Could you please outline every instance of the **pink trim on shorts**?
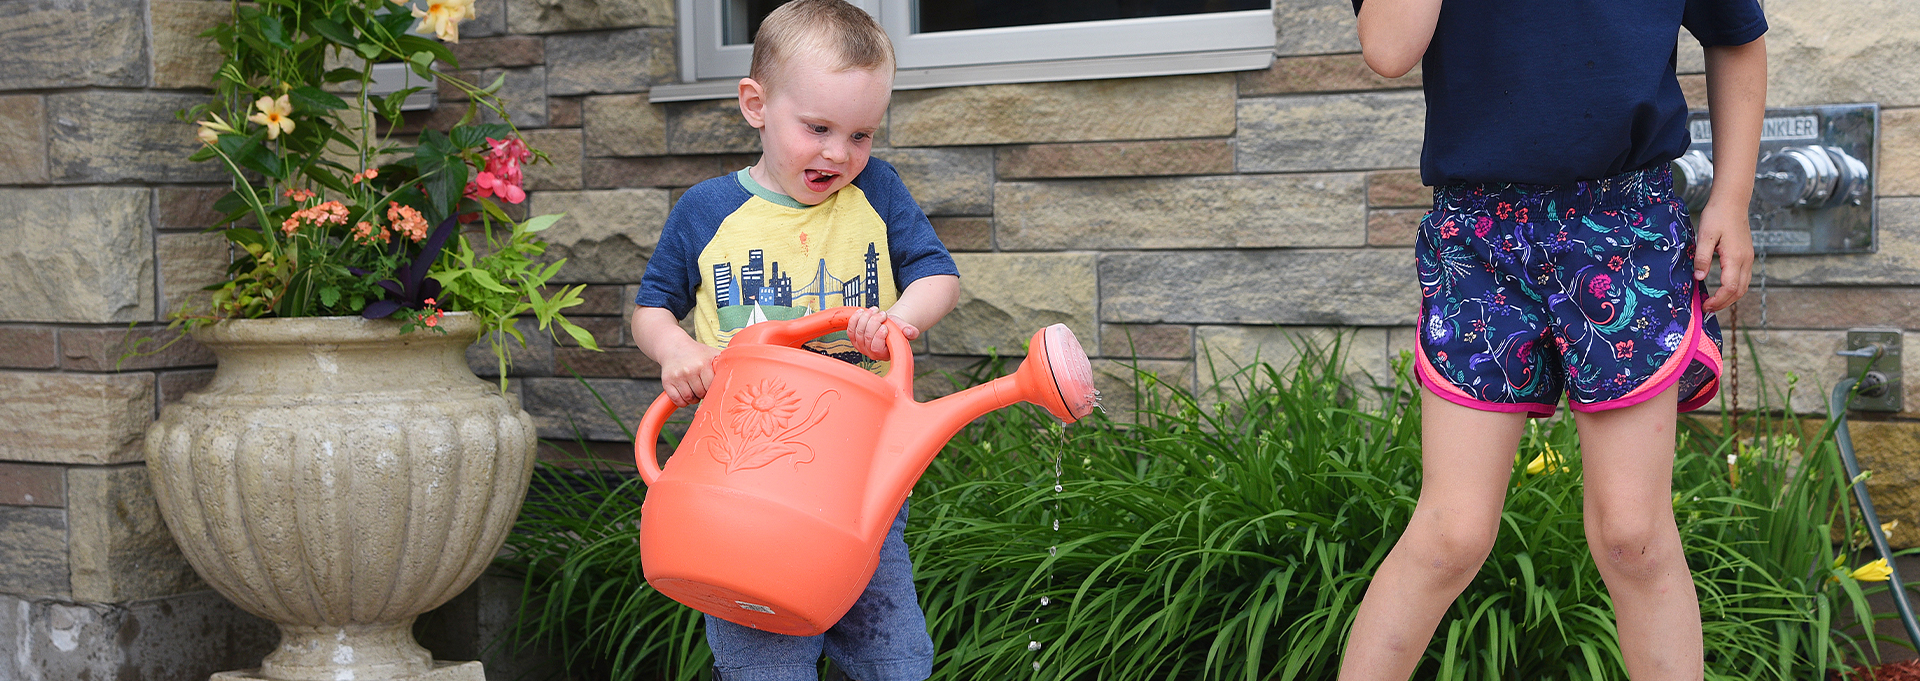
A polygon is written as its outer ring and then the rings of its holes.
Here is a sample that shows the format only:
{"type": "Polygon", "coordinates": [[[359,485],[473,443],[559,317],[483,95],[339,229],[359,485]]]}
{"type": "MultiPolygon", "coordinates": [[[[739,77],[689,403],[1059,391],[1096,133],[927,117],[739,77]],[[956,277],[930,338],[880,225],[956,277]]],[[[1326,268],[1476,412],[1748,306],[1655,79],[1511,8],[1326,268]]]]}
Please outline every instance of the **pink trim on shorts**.
{"type": "Polygon", "coordinates": [[[1450,402],[1473,409],[1483,411],[1511,413],[1516,412],[1528,412],[1531,417],[1544,418],[1552,416],[1556,410],[1555,405],[1536,403],[1499,403],[1480,400],[1467,394],[1431,366],[1417,331],[1415,335],[1416,351],[1416,364],[1415,375],[1422,385],[1434,394],[1450,402]]]}
{"type": "MultiPolygon", "coordinates": [[[[1570,409],[1589,413],[1632,406],[1652,398],[1676,384],[1685,371],[1696,358],[1706,362],[1714,371],[1715,381],[1709,384],[1714,390],[1702,389],[1701,394],[1710,398],[1717,390],[1717,382],[1721,364],[1717,350],[1705,334],[1702,315],[1703,300],[1696,285],[1688,330],[1679,348],[1653,376],[1626,395],[1615,399],[1592,403],[1583,403],[1569,399],[1570,409]]],[[[1689,411],[1703,405],[1708,399],[1697,399],[1689,406],[1682,406],[1678,411],[1689,411]]]]}
{"type": "Polygon", "coordinates": [[[1713,378],[1703,385],[1694,399],[1679,404],[1678,411],[1687,412],[1701,408],[1712,401],[1717,395],[1719,378],[1724,370],[1724,362],[1718,346],[1703,337],[1695,352],[1696,360],[1707,364],[1713,372],[1713,378]]]}

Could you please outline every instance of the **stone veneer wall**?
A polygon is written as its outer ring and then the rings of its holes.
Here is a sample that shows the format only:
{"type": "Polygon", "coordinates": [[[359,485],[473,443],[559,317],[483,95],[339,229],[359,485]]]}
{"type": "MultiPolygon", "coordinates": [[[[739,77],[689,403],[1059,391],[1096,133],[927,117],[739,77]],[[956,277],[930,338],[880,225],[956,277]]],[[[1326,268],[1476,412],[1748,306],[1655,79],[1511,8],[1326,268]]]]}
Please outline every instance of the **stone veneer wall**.
{"type": "MultiPolygon", "coordinates": [[[[1277,0],[1275,65],[1262,72],[899,91],[875,153],[897,165],[960,264],[964,289],[960,307],[921,342],[926,367],[957,367],[991,351],[1016,354],[1033,329],[1062,321],[1095,353],[1109,400],[1124,412],[1123,362],[1131,358],[1182,387],[1208,383],[1209,367],[1291,356],[1287,334],[1348,332],[1355,366],[1378,377],[1408,347],[1417,303],[1409,244],[1430,194],[1417,180],[1423,104],[1418,75],[1384,81],[1362,65],[1347,0],[1277,0]]],[[[0,663],[0,678],[77,678],[76,671],[250,666],[271,637],[203,588],[172,547],[148,494],[139,438],[160,405],[207,380],[211,355],[188,342],[116,365],[128,338],[161,338],[165,314],[221,275],[228,255],[218,237],[204,234],[222,178],[212,165],[185,162],[198,142],[173,113],[203,98],[217,55],[196,34],[230,8],[219,0],[18,0],[0,10],[0,217],[0,639],[17,652],[0,663]],[[212,630],[173,626],[200,617],[212,630]]],[[[588,303],[574,312],[609,351],[599,354],[542,339],[520,354],[513,385],[548,437],[570,439],[575,425],[597,442],[626,440],[571,374],[578,373],[633,422],[657,392],[657,367],[632,348],[623,318],[670,204],[685,187],[752,162],[759,145],[730,100],[649,105],[646,91],[677,74],[672,0],[480,0],[456,50],[482,83],[503,72],[514,121],[555,163],[529,170],[530,210],[571,214],[550,233],[571,282],[588,284],[588,303]]],[[[1877,101],[1883,108],[1878,170],[1880,252],[1875,255],[1771,258],[1740,316],[1771,380],[1799,376],[1793,408],[1816,413],[1845,364],[1833,355],[1849,326],[1920,328],[1920,58],[1920,6],[1908,0],[1770,0],[1771,106],[1877,101]]],[[[1920,528],[1918,432],[1902,415],[1856,435],[1886,505],[1920,528]]],[[[1683,34],[1681,76],[1691,101],[1704,101],[1701,55],[1683,34]]],[[[1741,351],[1741,404],[1758,404],[1753,353],[1741,351]]],[[[460,115],[452,91],[444,102],[415,126],[460,115]]],[[[1911,380],[1906,404],[1920,405],[1911,380]]]]}

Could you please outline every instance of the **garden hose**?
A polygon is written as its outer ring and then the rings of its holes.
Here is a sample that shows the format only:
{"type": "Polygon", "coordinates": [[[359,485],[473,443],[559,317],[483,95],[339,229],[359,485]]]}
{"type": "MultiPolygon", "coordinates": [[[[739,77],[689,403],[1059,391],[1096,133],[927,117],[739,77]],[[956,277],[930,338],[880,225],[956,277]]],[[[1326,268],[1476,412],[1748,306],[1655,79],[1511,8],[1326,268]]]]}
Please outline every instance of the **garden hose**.
{"type": "MultiPolygon", "coordinates": [[[[1920,625],[1917,621],[1887,539],[1875,512],[1853,448],[1846,423],[1847,407],[1855,387],[1860,381],[1855,377],[1845,377],[1837,383],[1830,399],[1829,413],[1835,424],[1835,440],[1868,532],[1880,556],[1886,560],[1889,570],[1890,590],[1893,596],[1898,614],[1915,649],[1920,651],[1920,625]]],[[[1858,350],[1840,351],[1840,355],[1869,357],[1868,371],[1882,355],[1884,349],[1876,345],[1858,350]]]]}

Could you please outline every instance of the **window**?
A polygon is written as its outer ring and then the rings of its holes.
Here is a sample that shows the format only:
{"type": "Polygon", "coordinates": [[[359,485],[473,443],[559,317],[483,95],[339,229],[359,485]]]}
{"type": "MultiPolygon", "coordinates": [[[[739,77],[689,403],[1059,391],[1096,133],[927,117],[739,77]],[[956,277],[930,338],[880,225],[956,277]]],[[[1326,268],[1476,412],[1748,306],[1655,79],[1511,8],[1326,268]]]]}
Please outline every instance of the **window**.
{"type": "MultiPolygon", "coordinates": [[[[899,65],[895,88],[910,89],[980,84],[1203,73],[1265,68],[1271,62],[1274,37],[1270,0],[848,0],[876,17],[894,42],[899,65]]],[[[736,81],[748,73],[753,37],[761,19],[786,0],[679,0],[682,83],[655,87],[652,101],[732,97],[736,81]]]]}

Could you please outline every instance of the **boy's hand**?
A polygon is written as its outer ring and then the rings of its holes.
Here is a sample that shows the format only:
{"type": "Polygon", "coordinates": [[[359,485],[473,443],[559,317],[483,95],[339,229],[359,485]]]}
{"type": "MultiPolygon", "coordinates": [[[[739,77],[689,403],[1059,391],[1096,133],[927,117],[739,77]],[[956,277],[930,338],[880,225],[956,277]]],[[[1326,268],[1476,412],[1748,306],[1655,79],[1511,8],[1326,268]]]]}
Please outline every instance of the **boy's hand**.
{"type": "Polygon", "coordinates": [[[1749,225],[1745,213],[1745,205],[1722,210],[1710,201],[1701,217],[1694,261],[1694,279],[1703,287],[1713,258],[1717,255],[1722,266],[1719,286],[1705,302],[1703,313],[1710,314],[1729,307],[1743,296],[1749,285],[1754,254],[1749,225]]]}
{"type": "Polygon", "coordinates": [[[698,401],[704,397],[713,378],[712,362],[720,350],[695,341],[682,344],[675,344],[658,359],[661,369],[661,382],[665,393],[676,406],[684,406],[698,401]]]}
{"type": "Polygon", "coordinates": [[[920,334],[919,329],[898,316],[884,312],[875,306],[856,311],[849,321],[847,332],[856,349],[874,360],[887,361],[891,359],[890,351],[887,345],[888,333],[884,323],[889,317],[900,327],[904,335],[909,341],[917,339],[920,334]]]}

